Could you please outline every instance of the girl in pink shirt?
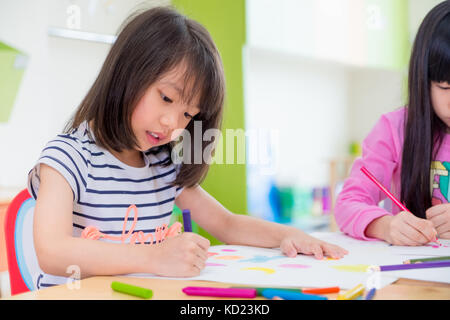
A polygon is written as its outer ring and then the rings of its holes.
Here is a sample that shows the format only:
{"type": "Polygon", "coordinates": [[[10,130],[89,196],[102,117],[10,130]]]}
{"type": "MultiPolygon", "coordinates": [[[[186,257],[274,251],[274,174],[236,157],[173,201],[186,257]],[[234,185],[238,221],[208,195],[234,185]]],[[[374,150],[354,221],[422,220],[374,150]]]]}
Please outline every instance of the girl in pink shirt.
{"type": "Polygon", "coordinates": [[[433,8],[424,19],[417,33],[410,60],[408,84],[408,106],[383,115],[363,142],[362,147],[362,157],[357,159],[352,168],[350,175],[336,201],[335,214],[336,221],[342,231],[356,238],[368,240],[380,239],[395,245],[422,245],[434,240],[436,237],[450,239],[450,182],[449,178],[450,166],[450,1],[445,1],[433,8]],[[400,209],[369,179],[360,170],[363,165],[408,208],[413,214],[400,209]],[[384,199],[384,208],[378,205],[384,199]]]}

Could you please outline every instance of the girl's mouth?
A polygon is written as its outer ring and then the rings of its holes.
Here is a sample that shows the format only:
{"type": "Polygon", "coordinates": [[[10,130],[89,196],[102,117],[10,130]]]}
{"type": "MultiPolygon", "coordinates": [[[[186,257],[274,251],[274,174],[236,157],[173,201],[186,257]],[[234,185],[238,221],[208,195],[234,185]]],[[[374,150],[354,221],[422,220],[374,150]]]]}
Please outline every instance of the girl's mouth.
{"type": "Polygon", "coordinates": [[[164,136],[154,132],[146,131],[146,133],[147,137],[151,144],[159,144],[164,138],[164,136]]]}
{"type": "Polygon", "coordinates": [[[161,143],[162,141],[166,140],[167,136],[160,132],[156,132],[146,131],[146,134],[149,141],[153,144],[157,143],[161,143]]]}

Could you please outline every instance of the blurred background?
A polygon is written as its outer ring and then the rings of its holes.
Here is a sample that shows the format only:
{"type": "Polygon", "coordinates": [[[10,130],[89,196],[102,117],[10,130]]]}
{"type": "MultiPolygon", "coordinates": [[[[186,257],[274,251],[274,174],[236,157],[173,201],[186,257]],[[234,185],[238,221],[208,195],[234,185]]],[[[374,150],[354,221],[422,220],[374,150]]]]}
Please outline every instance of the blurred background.
{"type": "MultiPolygon", "coordinates": [[[[26,187],[27,174],[37,160],[44,145],[62,130],[95,79],[124,19],[135,10],[160,5],[172,5],[185,14],[203,24],[210,32],[222,55],[227,83],[227,98],[223,129],[243,129],[246,135],[243,147],[239,139],[226,139],[224,151],[246,149],[246,161],[213,165],[202,186],[233,212],[250,215],[299,227],[307,231],[336,230],[332,212],[334,200],[355,157],[359,156],[361,143],[381,114],[397,109],[406,103],[407,68],[411,45],[421,21],[428,11],[441,1],[435,0],[175,0],[159,1],[115,0],[0,0],[0,226],[3,233],[3,217],[8,204],[15,194],[26,187]]],[[[3,235],[0,239],[0,272],[5,275],[6,267],[3,235]]],[[[196,231],[211,238],[213,244],[218,242],[195,225],[196,231]]]]}

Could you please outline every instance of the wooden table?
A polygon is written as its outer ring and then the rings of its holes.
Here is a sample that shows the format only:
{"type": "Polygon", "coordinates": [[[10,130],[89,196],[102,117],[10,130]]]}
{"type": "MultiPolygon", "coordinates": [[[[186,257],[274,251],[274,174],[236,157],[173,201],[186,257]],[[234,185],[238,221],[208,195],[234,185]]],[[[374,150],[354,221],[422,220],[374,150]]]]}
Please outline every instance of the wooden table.
{"type": "MultiPolygon", "coordinates": [[[[10,299],[43,300],[120,300],[141,299],[113,291],[110,286],[112,281],[118,281],[148,288],[153,290],[153,295],[152,300],[203,300],[207,299],[220,300],[221,298],[188,296],[181,292],[182,287],[192,286],[229,287],[234,285],[224,283],[205,281],[194,281],[159,279],[149,279],[143,278],[98,276],[84,279],[79,282],[79,288],[70,288],[66,285],[62,285],[25,293],[8,298],[10,299]]],[[[374,299],[385,300],[450,300],[450,284],[403,279],[399,279],[394,283],[383,288],[377,291],[374,299]]],[[[328,299],[336,299],[338,294],[328,294],[328,299]]],[[[256,299],[261,300],[266,299],[258,296],[256,299]]]]}

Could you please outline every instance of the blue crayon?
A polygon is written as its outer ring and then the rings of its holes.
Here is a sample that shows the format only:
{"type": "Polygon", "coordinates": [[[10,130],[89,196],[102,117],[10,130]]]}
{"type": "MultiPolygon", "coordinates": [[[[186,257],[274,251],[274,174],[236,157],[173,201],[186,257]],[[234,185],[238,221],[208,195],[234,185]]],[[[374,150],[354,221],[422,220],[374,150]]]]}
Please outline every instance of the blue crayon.
{"type": "Polygon", "coordinates": [[[192,232],[192,228],[191,219],[190,210],[188,209],[186,209],[182,211],[183,218],[184,232],[192,232]]]}
{"type": "Polygon", "coordinates": [[[290,291],[289,290],[275,289],[266,289],[262,291],[262,295],[267,299],[271,299],[276,296],[286,300],[327,300],[328,298],[324,296],[303,293],[290,291]]]}
{"type": "Polygon", "coordinates": [[[375,286],[374,288],[371,288],[368,292],[365,298],[365,300],[372,300],[375,294],[376,290],[375,286]]]}

